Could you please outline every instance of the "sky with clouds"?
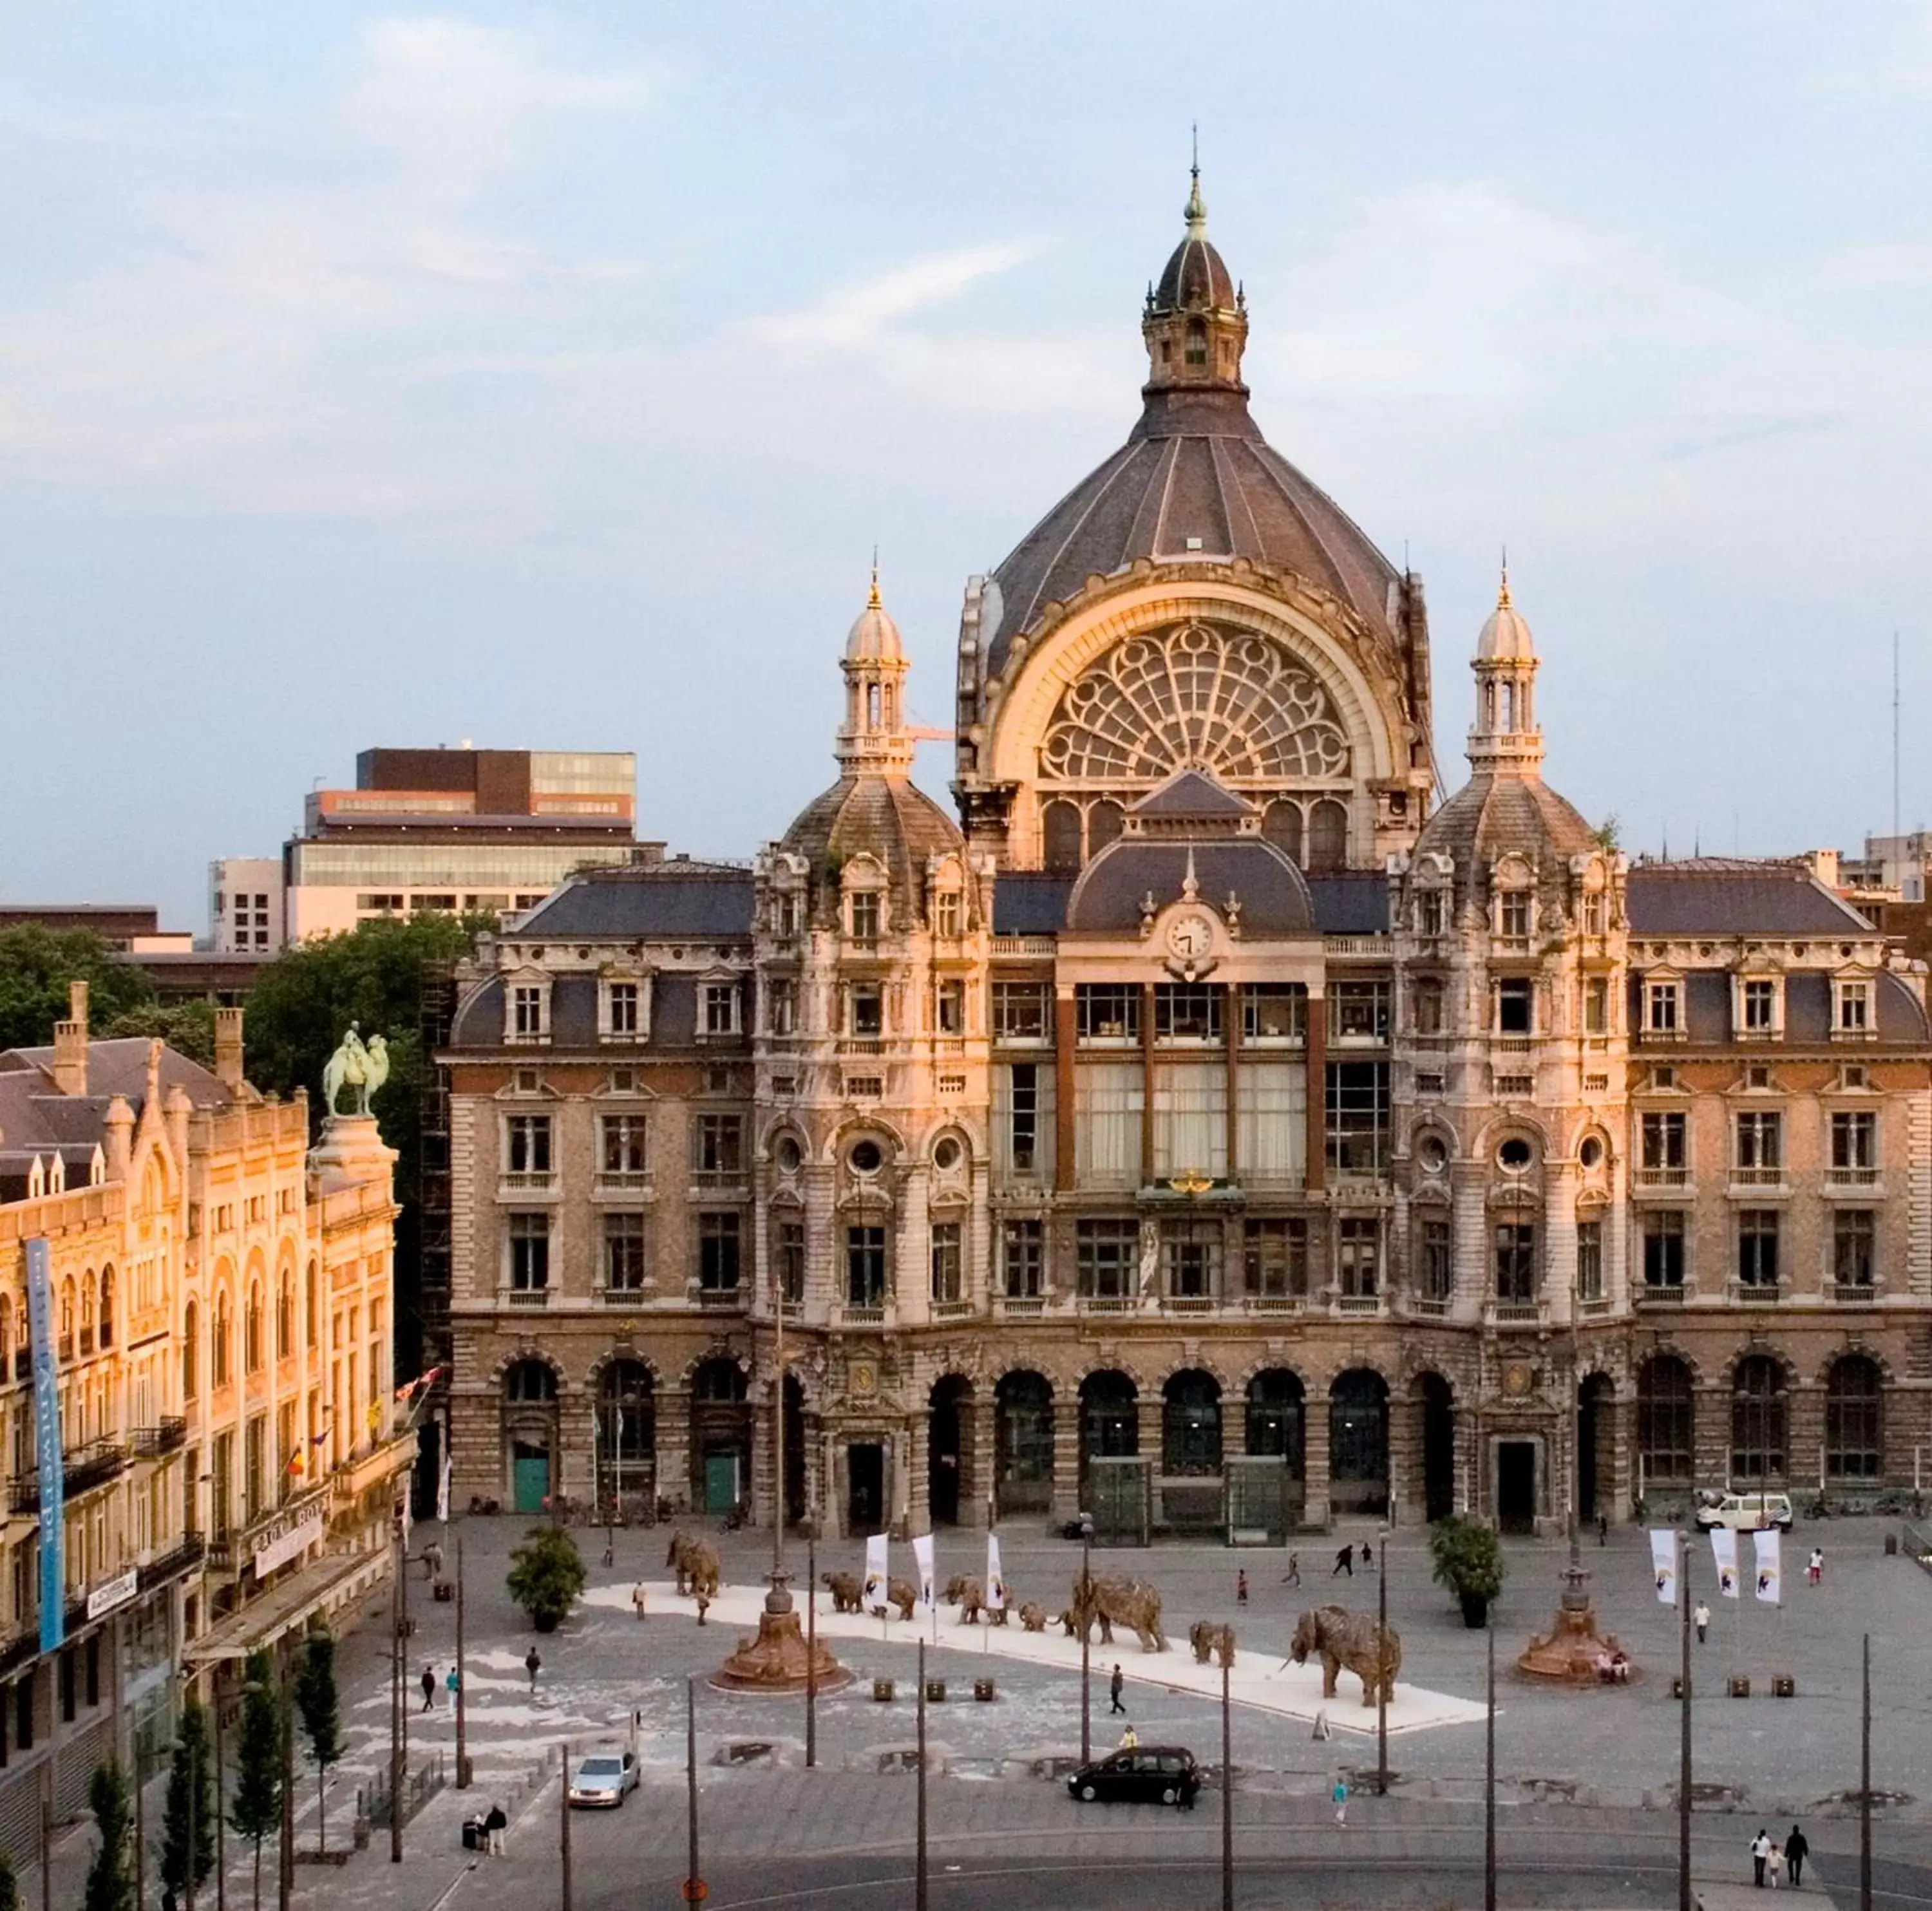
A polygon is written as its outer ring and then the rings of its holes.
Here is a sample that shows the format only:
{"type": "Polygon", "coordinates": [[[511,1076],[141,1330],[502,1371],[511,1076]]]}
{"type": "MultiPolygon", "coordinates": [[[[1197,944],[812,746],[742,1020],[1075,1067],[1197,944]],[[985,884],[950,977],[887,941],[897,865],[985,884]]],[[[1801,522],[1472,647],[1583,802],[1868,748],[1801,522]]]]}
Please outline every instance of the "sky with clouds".
{"type": "MultiPolygon", "coordinates": [[[[204,928],[208,859],[275,849],[313,784],[349,784],[360,747],[439,742],[635,750],[643,831],[699,854],[749,855],[830,778],[838,649],[878,543],[924,720],[946,723],[961,589],[1123,437],[1138,411],[1139,297],[1178,236],[1190,122],[1198,121],[1211,232],[1249,293],[1254,408],[1271,439],[1427,584],[1444,759],[1460,772],[1469,648],[1492,598],[1499,547],[1540,646],[1550,780],[1635,848],[1788,852],[1889,826],[1892,632],[1900,631],[1907,739],[1932,700],[1920,571],[1932,430],[1932,5],[1376,4],[640,5],[632,0],[396,7],[0,1],[0,654],[4,657],[0,899],[158,900],[175,925],[204,928]]],[[[1903,819],[1932,822],[1932,765],[1907,741],[1903,819]]],[[[921,779],[943,792],[946,753],[926,747],[921,779]]]]}

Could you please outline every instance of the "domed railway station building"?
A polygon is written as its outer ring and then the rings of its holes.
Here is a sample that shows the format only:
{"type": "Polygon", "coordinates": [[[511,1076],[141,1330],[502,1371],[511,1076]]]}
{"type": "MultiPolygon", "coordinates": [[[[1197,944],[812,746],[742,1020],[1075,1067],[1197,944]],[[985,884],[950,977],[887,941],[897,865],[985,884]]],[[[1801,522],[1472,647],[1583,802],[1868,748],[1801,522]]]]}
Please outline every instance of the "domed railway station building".
{"type": "Polygon", "coordinates": [[[774,1511],[772,1414],[784,1413],[784,1517],[845,1535],[1094,1514],[1102,1539],[1174,1533],[1256,1541],[1366,1514],[1409,1525],[1463,1509],[1519,1532],[1672,1511],[1727,1481],[1862,1504],[1910,1484],[1932,1421],[1932,1058],[1923,971],[1798,862],[1630,862],[1544,780],[1536,642],[1504,580],[1451,709],[1473,708],[1459,787],[1436,755],[1424,590],[1261,436],[1242,378],[1246,302],[1209,238],[1197,178],[1180,241],[1142,310],[1149,376],[1128,439],[964,594],[952,810],[914,786],[902,637],[874,588],[845,643],[836,777],[748,867],[670,861],[582,874],[483,946],[464,973],[450,1042],[454,1498],[536,1511],[557,1491],[581,1506],[774,1511]]]}

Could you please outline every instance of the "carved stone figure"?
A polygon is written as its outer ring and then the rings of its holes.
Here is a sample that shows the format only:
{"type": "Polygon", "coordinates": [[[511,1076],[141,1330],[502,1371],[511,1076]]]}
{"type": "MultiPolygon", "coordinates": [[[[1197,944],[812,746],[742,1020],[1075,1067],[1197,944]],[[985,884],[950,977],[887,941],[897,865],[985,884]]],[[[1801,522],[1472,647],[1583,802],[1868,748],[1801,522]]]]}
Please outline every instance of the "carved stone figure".
{"type": "Polygon", "coordinates": [[[961,1607],[960,1624],[977,1624],[985,1609],[983,1589],[978,1579],[957,1574],[949,1581],[945,1592],[948,1603],[961,1607]]]}
{"type": "Polygon", "coordinates": [[[1048,1616],[1044,1610],[1036,1603],[1029,1601],[1022,1604],[1018,1610],[1023,1629],[1028,1633],[1043,1633],[1046,1625],[1048,1616]]]}
{"type": "Polygon", "coordinates": [[[716,1596],[722,1581],[718,1556],[706,1541],[688,1536],[680,1531],[673,1533],[665,1564],[676,1571],[676,1590],[680,1595],[696,1595],[705,1604],[716,1596]]]}
{"type": "Polygon", "coordinates": [[[821,1583],[831,1592],[835,1613],[858,1613],[862,1610],[862,1581],[850,1574],[842,1572],[827,1571],[821,1575],[821,1583]]]}
{"type": "Polygon", "coordinates": [[[356,1091],[355,1104],[348,1113],[355,1117],[369,1117],[371,1097],[387,1081],[390,1067],[385,1036],[376,1033],[364,1043],[357,1023],[352,1022],[340,1045],[331,1056],[323,1071],[323,1085],[327,1114],[334,1117],[342,1113],[336,1106],[341,1089],[346,1086],[356,1091]]]}
{"type": "Polygon", "coordinates": [[[1205,1665],[1217,1652],[1222,1667],[1232,1667],[1235,1656],[1235,1634],[1233,1628],[1227,1624],[1198,1620],[1190,1628],[1189,1640],[1196,1664],[1205,1665]]]}
{"type": "Polygon", "coordinates": [[[1092,1579],[1077,1574],[1073,1582],[1071,1616],[1079,1634],[1089,1634],[1096,1620],[1100,1625],[1102,1643],[1112,1644],[1112,1627],[1118,1623],[1134,1631],[1144,1652],[1166,1650],[1167,1643],[1160,1626],[1162,1598],[1156,1589],[1142,1582],[1103,1577],[1092,1579]]]}
{"type": "Polygon", "coordinates": [[[1394,1628],[1381,1628],[1372,1616],[1354,1614],[1337,1606],[1325,1605],[1300,1615],[1292,1641],[1290,1658],[1294,1664],[1304,1664],[1312,1654],[1319,1658],[1323,1666],[1323,1697],[1336,1697],[1338,1670],[1346,1667],[1363,1680],[1364,1706],[1374,1706],[1382,1687],[1392,1701],[1402,1658],[1400,1635],[1394,1628]]]}

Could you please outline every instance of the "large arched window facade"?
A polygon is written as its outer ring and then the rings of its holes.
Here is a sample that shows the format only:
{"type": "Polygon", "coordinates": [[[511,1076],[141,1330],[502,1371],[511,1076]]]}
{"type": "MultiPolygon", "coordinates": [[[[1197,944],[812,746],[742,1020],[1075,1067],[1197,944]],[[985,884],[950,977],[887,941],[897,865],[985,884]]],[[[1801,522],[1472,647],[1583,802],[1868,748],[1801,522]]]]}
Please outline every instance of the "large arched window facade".
{"type": "Polygon", "coordinates": [[[602,1374],[598,1386],[596,1431],[600,1500],[616,1502],[626,1495],[650,1495],[654,1490],[656,1438],[654,1386],[650,1370],[638,1361],[613,1360],[602,1374]]]}
{"type": "Polygon", "coordinates": [[[513,1362],[504,1373],[504,1397],[508,1403],[522,1404],[554,1403],[558,1393],[555,1372],[546,1362],[532,1358],[513,1362]]]}
{"type": "Polygon", "coordinates": [[[229,1297],[225,1289],[217,1293],[214,1305],[211,1352],[212,1385],[218,1388],[231,1382],[232,1325],[229,1297]]]}
{"type": "Polygon", "coordinates": [[[1833,1361],[1826,1377],[1825,1433],[1826,1472],[1828,1478],[1844,1481],[1876,1481],[1883,1472],[1882,1376],[1876,1362],[1864,1355],[1846,1355],[1833,1361]]]}
{"type": "Polygon", "coordinates": [[[296,1352],[295,1287],[292,1270],[285,1268],[281,1272],[278,1287],[276,1323],[275,1355],[278,1361],[290,1358],[296,1352]]]}
{"type": "Polygon", "coordinates": [[[1213,1475],[1222,1469],[1222,1388],[1213,1376],[1199,1369],[1188,1369],[1171,1376],[1163,1390],[1163,1471],[1168,1475],[1213,1475]]]}
{"type": "Polygon", "coordinates": [[[1731,1471],[1734,1482],[1760,1482],[1781,1479],[1786,1472],[1787,1405],[1784,1372],[1778,1363],[1768,1355],[1752,1355],[1738,1362],[1733,1374],[1731,1471]]]}
{"type": "Polygon", "coordinates": [[[1659,1355],[1644,1362],[1639,1370],[1636,1394],[1638,1450],[1646,1484],[1690,1485],[1695,1479],[1694,1394],[1692,1373],[1688,1364],[1677,1355],[1659,1355]]]}
{"type": "Polygon", "coordinates": [[[1052,1506],[1054,1410],[1052,1383],[1036,1371],[1021,1369],[1002,1376],[994,1391],[998,1505],[1000,1514],[1047,1511],[1052,1506]]]}
{"type": "Polygon", "coordinates": [[[100,1277],[100,1299],[98,1313],[98,1344],[104,1351],[112,1348],[114,1344],[115,1271],[111,1263],[104,1268],[100,1277]]]}
{"type": "Polygon", "coordinates": [[[264,1361],[262,1292],[260,1281],[250,1283],[244,1322],[244,1370],[251,1374],[260,1370],[264,1361]]]}
{"type": "Polygon", "coordinates": [[[1389,1427],[1388,1389],[1385,1380],[1371,1370],[1359,1368],[1345,1372],[1331,1385],[1330,1397],[1330,1496],[1336,1510],[1378,1513],[1386,1508],[1389,1478],[1389,1427]]]}

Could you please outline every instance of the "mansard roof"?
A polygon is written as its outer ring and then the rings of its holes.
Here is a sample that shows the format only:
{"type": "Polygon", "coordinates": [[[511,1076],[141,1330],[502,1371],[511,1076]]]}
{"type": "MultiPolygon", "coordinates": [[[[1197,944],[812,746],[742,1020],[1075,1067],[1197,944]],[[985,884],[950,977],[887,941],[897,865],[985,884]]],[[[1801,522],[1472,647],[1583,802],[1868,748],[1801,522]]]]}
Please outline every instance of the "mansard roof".
{"type": "Polygon", "coordinates": [[[751,870],[733,865],[703,863],[680,858],[659,864],[587,870],[571,878],[543,903],[520,918],[509,934],[518,939],[546,936],[626,941],[684,936],[712,939],[749,938],[753,921],[754,885],[751,870]]]}
{"type": "Polygon", "coordinates": [[[1626,906],[1632,935],[1639,936],[1872,934],[1872,924],[1816,877],[1804,862],[1695,857],[1671,863],[1637,863],[1629,871],[1626,906]]]}

